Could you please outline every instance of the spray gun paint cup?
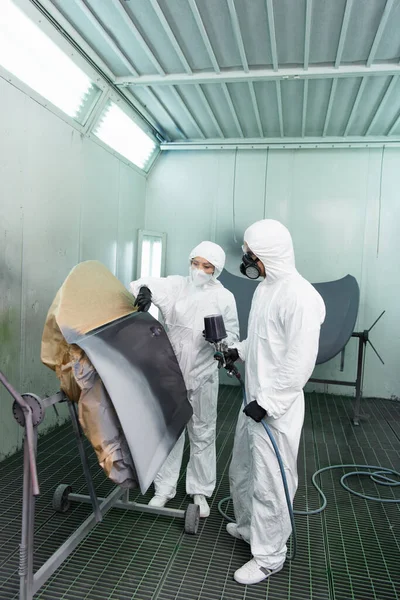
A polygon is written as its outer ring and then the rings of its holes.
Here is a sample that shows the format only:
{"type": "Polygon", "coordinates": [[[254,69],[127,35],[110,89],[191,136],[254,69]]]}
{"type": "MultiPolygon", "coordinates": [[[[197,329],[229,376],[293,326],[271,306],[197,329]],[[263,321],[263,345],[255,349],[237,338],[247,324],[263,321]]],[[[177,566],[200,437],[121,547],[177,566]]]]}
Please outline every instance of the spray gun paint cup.
{"type": "Polygon", "coordinates": [[[226,331],[222,315],[212,315],[204,317],[205,337],[206,341],[212,343],[217,344],[227,337],[226,331]]]}

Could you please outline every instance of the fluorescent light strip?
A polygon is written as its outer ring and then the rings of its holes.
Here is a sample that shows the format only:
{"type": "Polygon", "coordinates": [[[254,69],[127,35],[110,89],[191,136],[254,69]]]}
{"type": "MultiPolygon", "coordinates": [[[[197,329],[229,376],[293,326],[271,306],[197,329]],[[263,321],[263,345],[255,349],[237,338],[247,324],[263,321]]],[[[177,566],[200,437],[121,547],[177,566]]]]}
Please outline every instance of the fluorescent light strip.
{"type": "Polygon", "coordinates": [[[32,21],[10,0],[0,0],[0,63],[3,67],[68,115],[73,118],[84,119],[85,113],[83,106],[96,89],[89,77],[32,21]]]}
{"type": "Polygon", "coordinates": [[[141,169],[145,169],[149,162],[157,146],[155,142],[121,109],[111,101],[103,112],[97,125],[94,130],[94,134],[102,141],[141,169]]]}

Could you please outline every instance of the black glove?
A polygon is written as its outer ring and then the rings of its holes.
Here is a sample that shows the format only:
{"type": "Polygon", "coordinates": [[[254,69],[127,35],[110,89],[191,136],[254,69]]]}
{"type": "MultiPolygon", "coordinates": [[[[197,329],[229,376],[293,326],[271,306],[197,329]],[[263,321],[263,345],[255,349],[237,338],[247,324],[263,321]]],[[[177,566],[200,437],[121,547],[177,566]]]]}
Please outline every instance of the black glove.
{"type": "Polygon", "coordinates": [[[225,368],[229,371],[234,366],[234,362],[238,360],[239,358],[239,354],[237,349],[235,348],[228,348],[228,350],[224,351],[225,368]]]}
{"type": "Polygon", "coordinates": [[[246,405],[243,411],[246,415],[247,416],[251,418],[256,422],[260,422],[267,414],[266,409],[262,408],[255,400],[246,405]]]}
{"type": "Polygon", "coordinates": [[[219,362],[218,368],[221,368],[221,366],[225,366],[228,371],[232,369],[235,361],[238,360],[239,356],[238,352],[236,348],[231,348],[226,350],[222,353],[217,351],[214,355],[214,359],[219,362]]]}
{"type": "Polygon", "coordinates": [[[139,312],[147,312],[151,306],[152,300],[152,295],[150,289],[144,286],[140,288],[140,289],[135,302],[135,306],[137,306],[139,312]]]}

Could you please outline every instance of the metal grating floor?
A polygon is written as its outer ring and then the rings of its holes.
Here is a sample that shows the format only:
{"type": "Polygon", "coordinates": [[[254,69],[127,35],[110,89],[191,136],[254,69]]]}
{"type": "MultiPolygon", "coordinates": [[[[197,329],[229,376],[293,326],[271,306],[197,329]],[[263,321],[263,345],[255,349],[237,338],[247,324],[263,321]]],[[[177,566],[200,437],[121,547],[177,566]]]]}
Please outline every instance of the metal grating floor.
{"type": "MultiPolygon", "coordinates": [[[[45,600],[231,600],[400,600],[400,505],[386,505],[365,501],[350,495],[338,485],[342,470],[330,471],[322,476],[322,485],[328,499],[328,507],[322,515],[296,518],[298,534],[298,555],[293,563],[287,562],[282,572],[266,582],[245,588],[232,580],[233,571],[250,558],[248,545],[230,537],[217,510],[218,501],[229,494],[228,471],[236,419],[240,403],[239,388],[222,387],[220,393],[217,447],[218,459],[218,485],[213,498],[211,516],[202,522],[197,537],[184,534],[182,520],[114,510],[89,535],[34,598],[45,600]]],[[[299,458],[299,487],[294,508],[316,507],[319,501],[310,482],[311,475],[317,468],[338,463],[367,463],[400,469],[400,403],[380,400],[364,400],[363,405],[370,418],[357,428],[351,426],[352,402],[349,398],[310,393],[307,398],[306,418],[299,458]]],[[[38,467],[42,493],[36,507],[35,571],[89,513],[89,506],[75,504],[66,515],[55,514],[50,506],[53,490],[61,482],[72,484],[74,491],[86,493],[80,462],[71,427],[67,424],[39,439],[38,467]]],[[[18,577],[17,573],[22,484],[21,452],[0,463],[0,600],[12,600],[18,597],[18,577]]],[[[106,495],[112,488],[98,467],[93,453],[89,451],[98,494],[106,495]]],[[[187,501],[182,477],[177,496],[170,504],[173,508],[185,507],[187,501]]],[[[364,479],[352,483],[372,495],[381,493],[370,480],[364,479]]]]}

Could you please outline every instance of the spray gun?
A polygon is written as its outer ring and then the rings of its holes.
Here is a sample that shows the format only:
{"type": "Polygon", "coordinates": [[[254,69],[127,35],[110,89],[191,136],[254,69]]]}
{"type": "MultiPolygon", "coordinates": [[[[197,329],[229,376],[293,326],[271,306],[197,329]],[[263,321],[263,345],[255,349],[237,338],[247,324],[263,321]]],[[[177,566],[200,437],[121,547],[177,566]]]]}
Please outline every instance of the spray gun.
{"type": "Polygon", "coordinates": [[[219,363],[218,368],[224,367],[226,369],[229,376],[241,377],[236,367],[233,363],[228,365],[226,363],[224,354],[228,349],[228,345],[224,340],[226,339],[227,335],[222,315],[211,315],[204,318],[204,336],[206,341],[214,345],[215,351],[215,357],[219,363]]]}

